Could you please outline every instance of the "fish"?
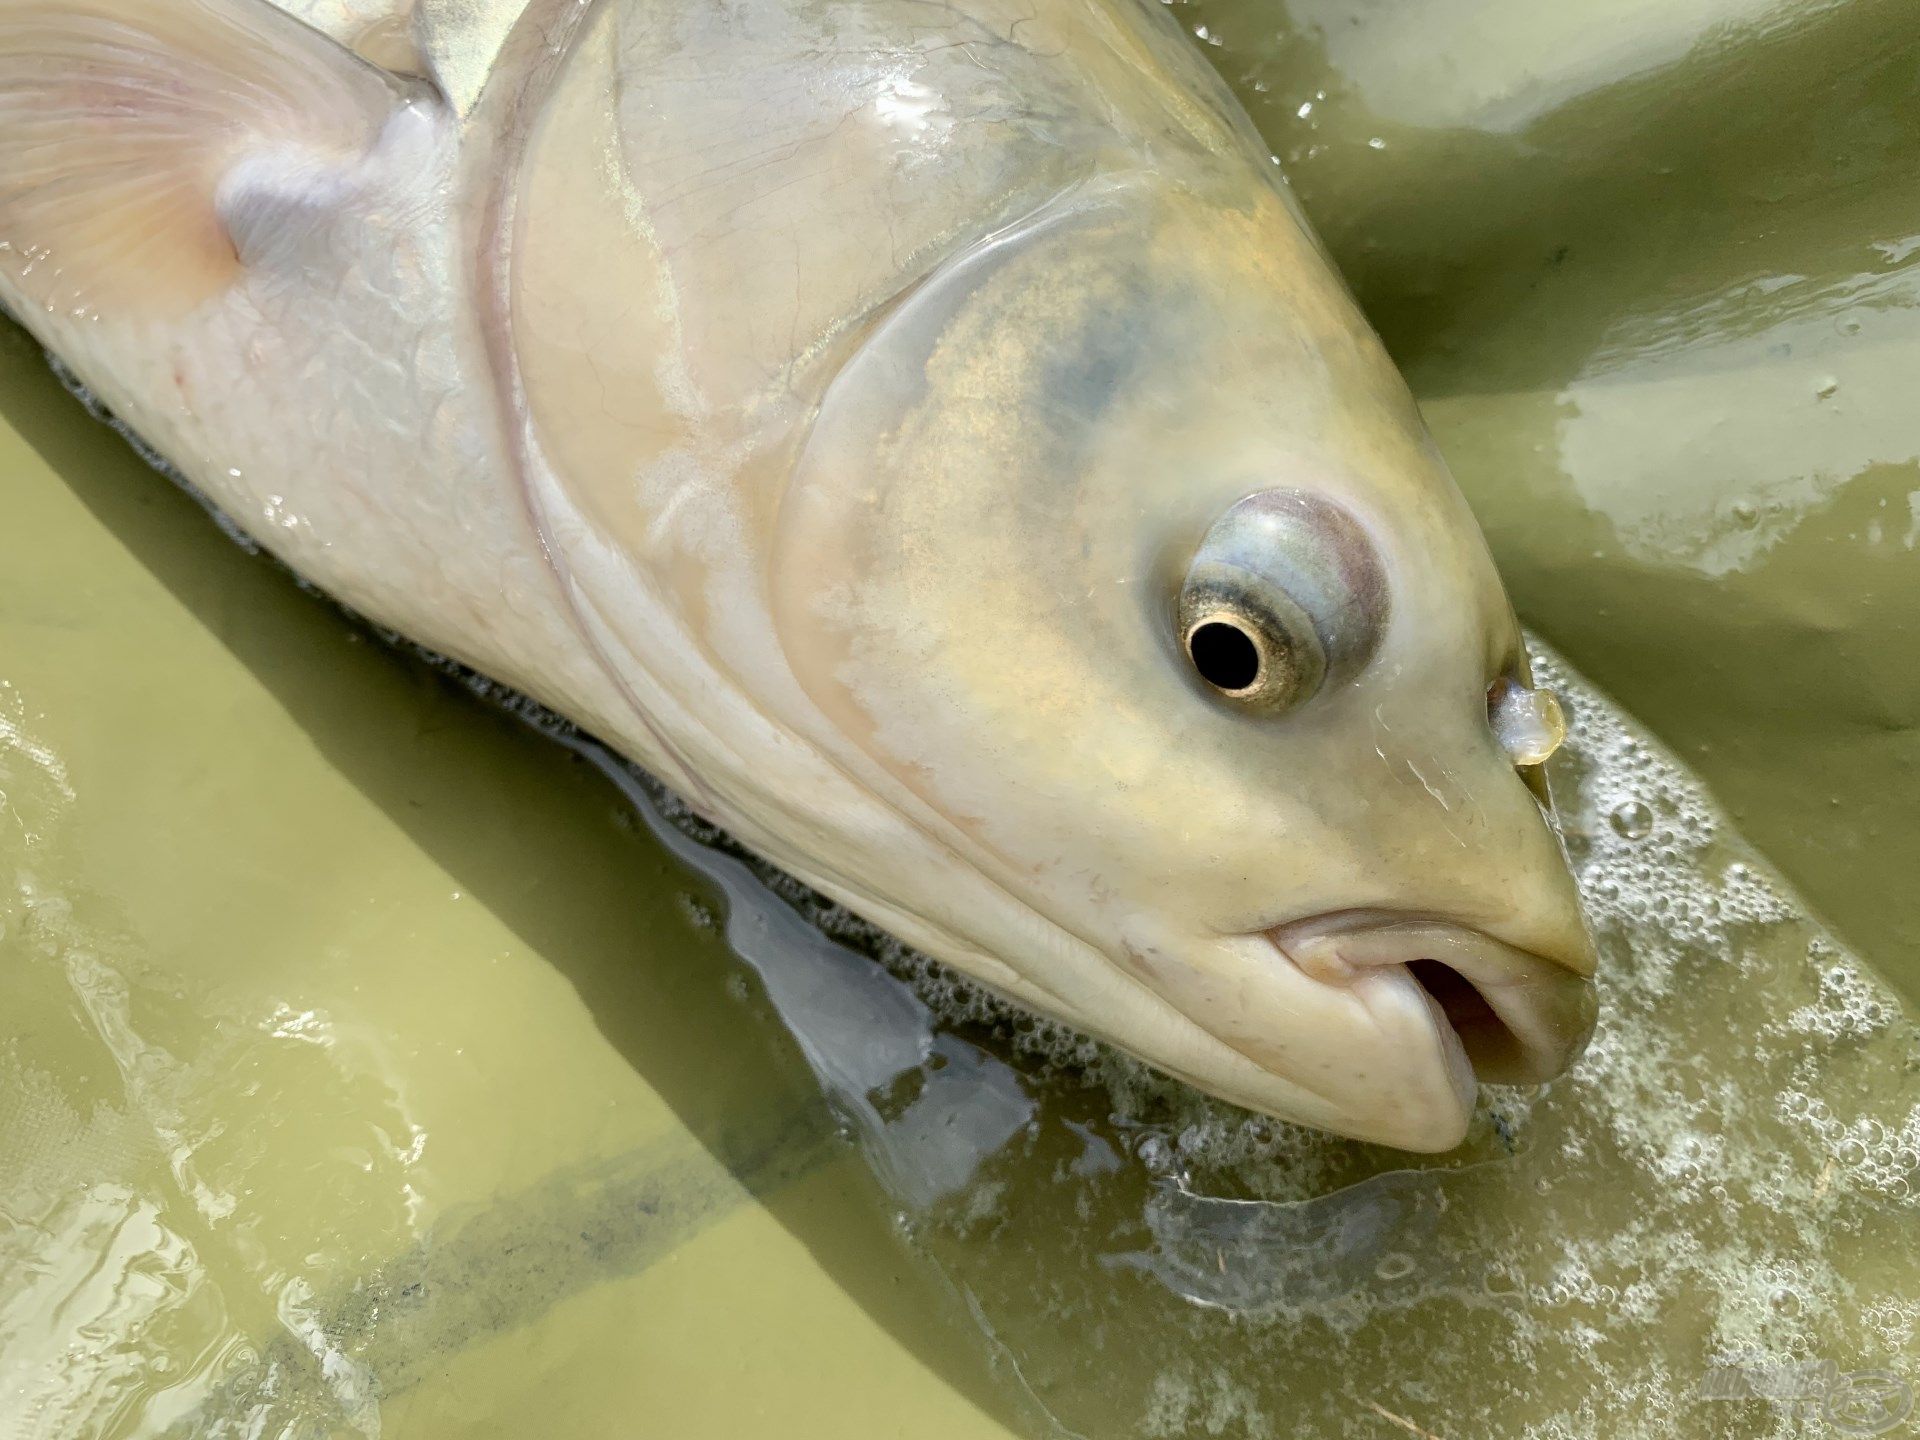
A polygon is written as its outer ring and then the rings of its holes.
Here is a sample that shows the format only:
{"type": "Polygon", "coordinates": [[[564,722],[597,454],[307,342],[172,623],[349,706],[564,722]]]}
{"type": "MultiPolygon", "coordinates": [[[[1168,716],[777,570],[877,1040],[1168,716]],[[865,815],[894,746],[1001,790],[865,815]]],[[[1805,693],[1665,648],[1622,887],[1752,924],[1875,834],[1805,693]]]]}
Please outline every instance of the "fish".
{"type": "Polygon", "coordinates": [[[532,698],[618,750],[763,859],[983,986],[1226,1100],[1290,1121],[1416,1152],[1451,1149],[1467,1132],[1481,1084],[1543,1084],[1577,1057],[1594,1021],[1593,955],[1542,775],[1565,721],[1530,672],[1523,636],[1481,532],[1399,377],[1249,121],[1160,4],[1113,0],[0,0],[0,301],[97,398],[247,536],[350,610],[532,698]]]}

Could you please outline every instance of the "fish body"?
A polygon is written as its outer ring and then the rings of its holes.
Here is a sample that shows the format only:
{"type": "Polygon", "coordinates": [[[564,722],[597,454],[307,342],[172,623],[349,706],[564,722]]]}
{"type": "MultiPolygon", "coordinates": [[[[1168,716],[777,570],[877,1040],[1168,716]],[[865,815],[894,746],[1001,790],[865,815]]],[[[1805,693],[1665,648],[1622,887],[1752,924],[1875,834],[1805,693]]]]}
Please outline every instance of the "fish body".
{"type": "Polygon", "coordinates": [[[1320,250],[1250,125],[1158,6],[1134,0],[608,0],[390,7],[380,0],[0,0],[0,298],[124,420],[262,545],[352,608],[536,698],[634,758],[750,847],[918,948],[1211,1091],[1280,1116],[1414,1149],[1457,1142],[1480,1078],[1538,1081],[1563,1066],[1592,1023],[1591,951],[1534,771],[1558,737],[1485,546],[1400,380],[1320,250]]]}

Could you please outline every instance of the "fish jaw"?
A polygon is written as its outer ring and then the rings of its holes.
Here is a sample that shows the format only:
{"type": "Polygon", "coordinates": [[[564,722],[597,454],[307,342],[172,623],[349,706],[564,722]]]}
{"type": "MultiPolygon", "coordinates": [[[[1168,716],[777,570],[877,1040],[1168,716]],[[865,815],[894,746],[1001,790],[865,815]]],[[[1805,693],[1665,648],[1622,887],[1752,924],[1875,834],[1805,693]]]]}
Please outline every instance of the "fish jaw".
{"type": "Polygon", "coordinates": [[[1459,1145],[1467,1132],[1480,1084],[1539,1084],[1562,1072],[1576,1059],[1591,1032],[1595,1014],[1592,947],[1582,932],[1552,956],[1520,948],[1474,927],[1429,917],[1355,910],[1310,917],[1250,933],[1180,938],[1144,925],[1135,928],[1126,947],[1128,968],[1170,1008],[1251,1069],[1220,1063],[1191,1074],[1198,1053],[1176,1066],[1200,1087],[1247,1106],[1359,1139],[1416,1152],[1441,1152],[1459,1145]]]}
{"type": "Polygon", "coordinates": [[[1285,960],[1328,984],[1349,984],[1367,975],[1389,975],[1420,988],[1433,1008],[1442,1045],[1468,1065],[1477,1079],[1500,1084],[1542,1084],[1563,1072],[1581,1052],[1595,1023],[1594,950],[1583,932],[1567,950],[1552,956],[1532,952],[1470,927],[1417,917],[1384,918],[1364,913],[1318,917],[1275,927],[1264,933],[1285,960]]]}

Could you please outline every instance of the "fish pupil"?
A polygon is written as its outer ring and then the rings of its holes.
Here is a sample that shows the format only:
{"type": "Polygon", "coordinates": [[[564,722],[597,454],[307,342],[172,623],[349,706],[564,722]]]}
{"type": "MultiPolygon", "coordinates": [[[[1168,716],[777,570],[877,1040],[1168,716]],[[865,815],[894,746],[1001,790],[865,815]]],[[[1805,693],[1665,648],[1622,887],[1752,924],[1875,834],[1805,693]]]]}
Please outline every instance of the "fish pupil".
{"type": "Polygon", "coordinates": [[[1188,638],[1188,649],[1195,668],[1206,682],[1222,691],[1237,692],[1250,688],[1258,678],[1260,671],[1260,654],[1252,638],[1238,626],[1224,621],[1209,621],[1194,628],[1188,638]]]}

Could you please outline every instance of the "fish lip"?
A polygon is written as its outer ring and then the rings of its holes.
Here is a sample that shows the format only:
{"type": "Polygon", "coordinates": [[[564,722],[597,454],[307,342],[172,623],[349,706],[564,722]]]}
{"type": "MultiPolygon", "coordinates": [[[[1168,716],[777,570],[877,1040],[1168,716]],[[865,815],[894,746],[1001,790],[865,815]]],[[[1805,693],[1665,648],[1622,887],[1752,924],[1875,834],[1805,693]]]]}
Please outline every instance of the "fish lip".
{"type": "Polygon", "coordinates": [[[1592,1033],[1596,1012],[1593,949],[1587,940],[1560,959],[1517,946],[1476,927],[1437,916],[1378,910],[1350,910],[1313,916],[1270,927],[1260,932],[1291,965],[1325,984],[1348,987],[1362,976],[1392,974],[1423,999],[1436,1025],[1436,1038],[1451,1061],[1468,1063],[1476,1080],[1499,1084],[1540,1084],[1566,1071],[1579,1056],[1592,1033]]]}

